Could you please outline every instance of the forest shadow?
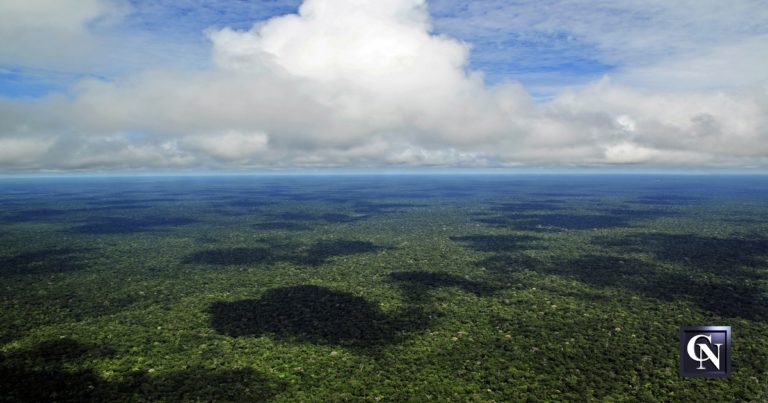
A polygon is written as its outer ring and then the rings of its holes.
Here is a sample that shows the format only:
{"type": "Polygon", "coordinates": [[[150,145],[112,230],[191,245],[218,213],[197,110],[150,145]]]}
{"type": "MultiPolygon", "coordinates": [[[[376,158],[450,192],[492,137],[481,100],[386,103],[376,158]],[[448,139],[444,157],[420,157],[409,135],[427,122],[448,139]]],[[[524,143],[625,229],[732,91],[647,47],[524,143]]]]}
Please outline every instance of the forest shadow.
{"type": "MultiPolygon", "coordinates": [[[[147,209],[154,206],[146,204],[117,204],[113,205],[101,205],[97,207],[62,209],[53,209],[47,208],[23,210],[14,212],[1,218],[2,222],[11,223],[42,222],[47,222],[66,221],[69,215],[76,213],[87,213],[107,211],[117,211],[147,209]]],[[[96,220],[96,218],[90,218],[90,220],[96,220]]]]}
{"type": "Polygon", "coordinates": [[[115,351],[109,347],[86,344],[70,339],[58,339],[43,342],[29,349],[0,354],[0,396],[4,401],[25,402],[69,401],[74,402],[135,401],[226,401],[247,400],[252,401],[269,399],[286,387],[283,383],[251,369],[215,370],[197,367],[165,375],[151,375],[144,371],[133,372],[120,381],[111,381],[101,378],[95,371],[88,369],[70,370],[71,365],[90,360],[115,356],[115,351]]]}
{"type": "Polygon", "coordinates": [[[631,258],[615,256],[587,255],[577,258],[547,262],[521,255],[496,255],[480,261],[476,264],[499,276],[499,280],[509,280],[509,276],[525,270],[533,271],[542,274],[569,277],[594,287],[621,289],[638,293],[646,297],[671,302],[688,301],[707,311],[720,315],[756,320],[768,318],[768,301],[759,287],[744,282],[741,277],[718,276],[698,276],[693,273],[685,273],[631,258]]]}
{"type": "Polygon", "coordinates": [[[238,198],[234,199],[227,199],[221,202],[221,204],[230,207],[242,208],[247,209],[252,209],[261,207],[272,204],[268,201],[263,200],[247,199],[243,199],[238,198]]]}
{"type": "Polygon", "coordinates": [[[535,271],[541,269],[544,264],[541,260],[521,254],[514,254],[510,255],[495,255],[484,259],[476,263],[477,266],[485,269],[497,275],[505,275],[527,270],[535,271]]]}
{"type": "Polygon", "coordinates": [[[648,195],[639,197],[631,201],[631,203],[636,204],[659,205],[686,205],[699,203],[702,199],[701,197],[697,197],[681,195],[676,195],[663,194],[659,195],[648,195]]]}
{"type": "Polygon", "coordinates": [[[586,192],[576,190],[572,191],[568,191],[560,192],[556,191],[534,192],[530,192],[526,194],[533,196],[539,196],[553,198],[564,199],[568,199],[590,197],[595,196],[595,192],[586,192]]]}
{"type": "Polygon", "coordinates": [[[369,215],[364,215],[352,216],[347,214],[335,213],[326,213],[328,214],[323,214],[319,216],[319,220],[329,223],[349,223],[358,221],[369,218],[369,215]]]}
{"type": "Polygon", "coordinates": [[[47,340],[37,344],[34,348],[28,350],[14,351],[3,354],[2,365],[6,365],[21,362],[26,364],[43,368],[60,366],[67,362],[71,362],[88,359],[105,358],[113,356],[115,352],[112,348],[105,346],[100,346],[81,343],[72,339],[64,338],[47,340]]]}
{"type": "Polygon", "coordinates": [[[408,203],[384,202],[377,202],[362,201],[355,203],[353,210],[358,213],[367,214],[373,214],[373,215],[393,212],[393,211],[407,208],[426,207],[424,204],[408,203]]]}
{"type": "Polygon", "coordinates": [[[217,238],[209,234],[203,234],[195,238],[195,240],[198,243],[208,245],[214,244],[218,242],[217,238]]]}
{"type": "Polygon", "coordinates": [[[679,212],[659,210],[620,208],[597,210],[597,214],[569,213],[530,213],[513,211],[494,216],[481,216],[474,218],[474,220],[497,228],[512,228],[519,230],[538,232],[550,232],[568,230],[584,230],[631,227],[635,221],[679,215],[679,212]]]}
{"type": "Polygon", "coordinates": [[[273,215],[276,219],[286,221],[316,221],[316,215],[308,213],[291,211],[292,212],[286,212],[273,215]]]}
{"type": "Polygon", "coordinates": [[[598,256],[590,255],[573,260],[558,263],[546,271],[552,274],[563,275],[574,277],[585,283],[597,286],[621,288],[640,293],[648,297],[671,302],[682,301],[689,301],[708,311],[724,316],[739,317],[752,320],[760,320],[768,318],[768,301],[759,287],[751,285],[726,277],[721,278],[703,277],[674,271],[655,265],[648,264],[638,260],[607,256],[598,256]]]}
{"type": "Polygon", "coordinates": [[[764,268],[768,263],[768,239],[760,237],[756,238],[720,238],[683,234],[671,234],[652,233],[631,235],[616,239],[606,237],[594,239],[593,243],[624,253],[631,252],[649,252],[654,254],[657,258],[671,262],[682,263],[694,270],[711,272],[717,274],[727,276],[741,276],[746,273],[756,275],[755,268],[764,268]]]}
{"type": "Polygon", "coordinates": [[[317,242],[308,248],[305,252],[294,257],[294,263],[311,265],[312,266],[319,266],[329,259],[334,257],[359,254],[375,252],[379,251],[383,249],[368,241],[346,240],[334,240],[330,241],[323,241],[317,242]]]}
{"type": "Polygon", "coordinates": [[[564,208],[558,204],[564,203],[562,201],[554,200],[544,200],[542,201],[516,202],[510,203],[500,203],[491,207],[490,210],[503,212],[536,211],[544,211],[561,210],[564,208]]]}
{"type": "Polygon", "coordinates": [[[208,210],[216,214],[232,217],[249,216],[261,211],[262,207],[271,205],[275,202],[259,199],[241,198],[229,196],[222,196],[220,197],[208,197],[208,201],[212,207],[208,210]]]}
{"type": "Polygon", "coordinates": [[[118,204],[116,205],[108,205],[97,207],[81,208],[69,210],[67,211],[72,212],[84,212],[107,211],[113,211],[136,210],[153,208],[153,205],[145,204],[118,204]]]}
{"type": "Polygon", "coordinates": [[[456,288],[480,296],[486,296],[491,294],[497,289],[485,283],[467,279],[463,277],[442,272],[406,271],[390,273],[388,280],[398,286],[404,294],[407,299],[418,302],[424,300],[432,290],[443,288],[456,288]]]}
{"type": "Polygon", "coordinates": [[[79,248],[61,248],[57,249],[48,249],[31,252],[22,253],[14,256],[0,258],[0,276],[63,273],[70,272],[79,270],[83,268],[81,257],[82,254],[91,252],[93,249],[79,248]]]}
{"type": "Polygon", "coordinates": [[[277,230],[298,231],[309,230],[312,228],[310,226],[293,222],[279,221],[271,221],[269,222],[265,222],[254,224],[255,229],[268,231],[271,230],[277,230]]]}
{"type": "Polygon", "coordinates": [[[2,219],[3,222],[12,223],[19,223],[37,221],[50,221],[59,219],[68,213],[68,210],[43,208],[41,209],[33,209],[18,211],[5,216],[2,219]]]}
{"type": "Polygon", "coordinates": [[[199,264],[228,266],[233,265],[251,265],[276,260],[274,253],[270,248],[264,247],[239,247],[237,248],[216,249],[197,252],[188,256],[183,259],[183,263],[188,264],[199,264]]]}
{"type": "Polygon", "coordinates": [[[284,212],[273,216],[277,222],[299,222],[306,226],[309,223],[351,223],[370,218],[370,215],[353,215],[341,213],[333,213],[315,214],[303,212],[284,212]]]}
{"type": "Polygon", "coordinates": [[[133,218],[131,217],[119,217],[94,217],[86,219],[86,223],[72,227],[69,231],[77,233],[94,235],[125,234],[143,232],[152,232],[183,225],[188,225],[198,222],[197,220],[185,217],[177,217],[157,216],[133,218]]]}
{"type": "Polygon", "coordinates": [[[560,230],[583,230],[626,227],[630,225],[626,217],[609,215],[600,215],[552,214],[511,214],[504,217],[506,224],[518,230],[533,231],[560,230]]]}
{"type": "Polygon", "coordinates": [[[468,235],[464,236],[453,236],[449,238],[453,241],[461,243],[466,247],[482,252],[512,252],[528,250],[533,248],[532,242],[538,240],[538,237],[523,235],[468,235]]]}
{"type": "Polygon", "coordinates": [[[346,240],[326,240],[314,243],[308,247],[304,247],[291,243],[282,243],[267,241],[268,246],[213,249],[197,252],[184,258],[182,263],[227,266],[235,266],[252,265],[264,263],[288,262],[300,265],[319,266],[334,257],[375,252],[385,249],[368,241],[346,240]]]}
{"type": "Polygon", "coordinates": [[[119,206],[140,205],[148,205],[152,203],[169,202],[177,202],[182,200],[178,198],[156,197],[151,197],[149,198],[138,198],[134,199],[124,198],[107,198],[96,200],[89,200],[86,204],[97,206],[115,207],[119,206]]]}
{"type": "Polygon", "coordinates": [[[229,302],[216,302],[210,305],[209,310],[211,325],[218,333],[233,337],[257,337],[265,335],[281,340],[331,345],[340,345],[363,349],[398,342],[406,333],[424,330],[429,322],[426,314],[417,310],[410,310],[393,314],[382,312],[377,305],[351,293],[333,290],[313,285],[300,285],[270,289],[258,299],[252,299],[229,302]]]}

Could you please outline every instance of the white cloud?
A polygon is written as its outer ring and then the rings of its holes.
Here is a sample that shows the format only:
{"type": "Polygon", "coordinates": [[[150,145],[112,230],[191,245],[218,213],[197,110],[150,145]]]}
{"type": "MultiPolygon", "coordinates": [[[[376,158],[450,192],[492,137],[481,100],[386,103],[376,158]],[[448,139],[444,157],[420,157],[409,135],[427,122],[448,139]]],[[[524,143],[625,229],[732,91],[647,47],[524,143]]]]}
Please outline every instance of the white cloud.
{"type": "Polygon", "coordinates": [[[644,0],[544,0],[530,1],[480,0],[469,2],[458,2],[451,0],[432,0],[429,7],[439,16],[435,23],[442,32],[450,32],[466,40],[483,44],[486,49],[478,60],[482,64],[509,70],[541,69],[544,83],[561,87],[574,84],[560,81],[560,77],[571,73],[567,66],[580,63],[588,69],[595,65],[614,66],[612,72],[620,83],[648,89],[669,90],[728,89],[747,86],[768,77],[764,68],[768,46],[768,8],[762,0],[706,0],[684,1],[644,0]]]}
{"type": "Polygon", "coordinates": [[[749,87],[761,82],[768,82],[768,71],[765,67],[765,63],[768,58],[768,35],[761,35],[716,47],[704,47],[699,50],[672,56],[652,64],[626,68],[617,75],[616,79],[630,85],[658,90],[674,90],[684,91],[692,89],[709,90],[717,90],[749,87]]]}
{"type": "Polygon", "coordinates": [[[9,137],[10,138],[0,138],[0,166],[9,167],[22,167],[35,166],[48,152],[53,144],[53,139],[44,139],[9,137]]]}
{"type": "Polygon", "coordinates": [[[638,163],[647,162],[659,153],[656,150],[644,147],[628,142],[623,142],[618,144],[607,146],[605,152],[606,162],[613,163],[638,163]]]}
{"type": "Polygon", "coordinates": [[[621,115],[616,118],[616,124],[623,130],[629,133],[632,133],[636,131],[636,124],[634,120],[629,116],[625,115],[621,115]]]}
{"type": "Polygon", "coordinates": [[[263,133],[243,133],[232,131],[219,134],[210,134],[184,138],[183,145],[192,150],[197,150],[218,159],[229,160],[241,160],[256,156],[267,149],[268,141],[268,136],[263,133]]]}
{"type": "MultiPolygon", "coordinates": [[[[274,18],[244,32],[226,28],[210,31],[212,70],[156,70],[113,81],[84,80],[66,97],[54,95],[36,102],[0,102],[0,138],[26,158],[10,152],[0,153],[0,163],[7,169],[51,168],[80,169],[191,167],[234,168],[252,167],[513,166],[524,164],[623,164],[765,166],[768,149],[768,85],[726,90],[679,88],[663,91],[654,86],[630,87],[629,74],[564,91],[548,103],[535,103],[523,87],[512,81],[488,88],[479,72],[468,71],[469,44],[433,33],[425,2],[417,0],[306,0],[298,14],[274,18]],[[22,131],[29,144],[18,144],[22,131]]],[[[598,35],[586,25],[577,25],[585,36],[598,35]]]]}
{"type": "Polygon", "coordinates": [[[53,67],[61,69],[83,67],[85,58],[94,56],[99,46],[99,39],[90,32],[89,26],[112,23],[128,11],[127,5],[119,1],[99,0],[3,0],[0,5],[0,64],[20,65],[42,67],[53,67]]]}

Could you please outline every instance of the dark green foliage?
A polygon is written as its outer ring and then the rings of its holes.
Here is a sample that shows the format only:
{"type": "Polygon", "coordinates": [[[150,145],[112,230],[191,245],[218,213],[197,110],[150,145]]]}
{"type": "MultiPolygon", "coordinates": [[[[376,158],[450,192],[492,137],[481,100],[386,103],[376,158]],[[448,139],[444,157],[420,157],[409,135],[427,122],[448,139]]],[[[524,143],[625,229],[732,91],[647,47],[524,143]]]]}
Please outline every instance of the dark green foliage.
{"type": "MultiPolygon", "coordinates": [[[[477,263],[477,266],[491,271],[497,274],[508,274],[512,272],[540,269],[544,264],[541,260],[525,255],[515,254],[510,255],[495,255],[482,260],[477,263]]],[[[498,252],[504,252],[502,249],[498,252]]]]}
{"type": "Polygon", "coordinates": [[[3,218],[3,221],[10,222],[44,221],[52,219],[57,219],[68,212],[65,210],[44,208],[46,209],[38,209],[22,210],[11,214],[3,218]]]}
{"type": "Polygon", "coordinates": [[[348,223],[357,221],[365,218],[365,216],[351,216],[346,214],[332,213],[327,213],[329,214],[324,214],[318,217],[322,220],[329,223],[348,223]]]}
{"type": "Polygon", "coordinates": [[[649,208],[637,209],[623,206],[616,208],[603,208],[601,203],[592,201],[590,208],[594,211],[561,213],[552,211],[558,211],[565,208],[554,201],[503,203],[498,206],[494,206],[491,210],[501,214],[493,215],[486,213],[475,214],[475,220],[482,223],[501,228],[509,228],[528,231],[547,232],[566,230],[582,230],[629,227],[639,220],[676,216],[681,214],[676,211],[649,208]]]}
{"type": "Polygon", "coordinates": [[[275,218],[282,221],[296,225],[300,222],[311,223],[323,222],[330,223],[349,223],[361,220],[367,217],[364,215],[353,215],[337,213],[313,214],[302,212],[284,212],[286,213],[277,214],[275,218]]]}
{"type": "Polygon", "coordinates": [[[269,202],[263,200],[245,199],[236,199],[232,200],[227,200],[222,203],[227,206],[246,208],[254,208],[263,206],[269,204],[269,202]]]}
{"type": "Polygon", "coordinates": [[[81,269],[82,265],[79,261],[83,253],[90,252],[86,249],[68,248],[62,248],[58,249],[48,249],[22,253],[11,257],[0,258],[0,277],[14,275],[39,274],[62,273],[81,269]]]}
{"type": "Polygon", "coordinates": [[[272,258],[268,248],[232,248],[230,249],[220,249],[203,251],[187,257],[184,261],[187,263],[196,264],[223,265],[250,265],[260,263],[272,258]]]}
{"type": "Polygon", "coordinates": [[[315,220],[315,216],[312,214],[301,212],[287,212],[276,215],[276,218],[286,221],[311,221],[315,220]]]}
{"type": "Polygon", "coordinates": [[[316,266],[323,264],[328,259],[333,257],[340,256],[359,254],[374,252],[381,250],[381,248],[368,241],[346,240],[334,240],[330,241],[321,241],[314,244],[306,250],[304,254],[293,257],[293,261],[316,266]]]}
{"type": "Polygon", "coordinates": [[[280,383],[250,369],[240,369],[220,371],[202,368],[193,368],[178,372],[154,376],[142,371],[131,372],[120,380],[109,381],[103,379],[91,370],[68,370],[68,365],[94,358],[107,358],[116,354],[113,350],[104,347],[88,345],[69,339],[60,339],[41,343],[30,349],[0,357],[0,400],[11,402],[97,402],[122,400],[161,401],[251,401],[268,399],[283,387],[280,383]]]}
{"type": "Polygon", "coordinates": [[[761,236],[751,238],[742,236],[729,238],[706,237],[687,234],[665,234],[654,233],[633,235],[617,239],[599,239],[596,243],[625,252],[646,252],[653,253],[659,258],[667,261],[686,264],[693,270],[712,270],[721,274],[729,275],[739,271],[743,266],[754,267],[764,267],[768,259],[768,239],[761,236]]]}
{"type": "Polygon", "coordinates": [[[288,230],[293,231],[308,230],[312,228],[306,225],[290,222],[274,221],[268,222],[258,223],[254,225],[254,228],[261,230],[288,230]]]}
{"type": "Polygon", "coordinates": [[[525,235],[524,236],[512,235],[469,235],[467,236],[459,236],[451,237],[450,239],[464,244],[473,249],[484,252],[505,252],[507,253],[531,248],[530,243],[538,238],[525,235]]]}
{"type": "Polygon", "coordinates": [[[698,202],[702,198],[696,197],[680,195],[673,195],[667,194],[665,195],[649,195],[640,197],[632,201],[634,203],[641,204],[662,205],[666,205],[689,204],[698,202]]]}
{"type": "Polygon", "coordinates": [[[358,213],[373,214],[380,214],[386,212],[391,212],[395,210],[409,208],[425,206],[422,204],[400,203],[379,203],[366,201],[357,203],[354,207],[354,211],[358,213]]]}
{"type": "Polygon", "coordinates": [[[635,401],[768,401],[768,181],[765,177],[585,176],[432,176],[276,177],[27,179],[0,182],[0,401],[134,401],[635,401]],[[678,327],[690,325],[730,325],[734,328],[733,375],[725,380],[681,379],[677,373],[678,327]]]}
{"type": "Polygon", "coordinates": [[[87,201],[88,205],[102,206],[114,208],[118,207],[123,208],[136,205],[142,206],[151,205],[164,202],[179,202],[180,200],[175,198],[159,197],[150,197],[148,198],[138,198],[134,199],[118,198],[107,198],[87,201]]]}
{"type": "Polygon", "coordinates": [[[474,281],[458,276],[440,272],[424,272],[408,271],[389,273],[390,280],[402,288],[406,296],[410,299],[417,300],[421,300],[431,291],[435,289],[447,287],[455,287],[465,291],[473,293],[479,296],[483,296],[491,294],[494,290],[493,286],[480,282],[474,281]]]}
{"type": "Polygon", "coordinates": [[[611,214],[606,215],[594,214],[517,214],[515,213],[497,217],[485,218],[479,218],[478,221],[500,227],[508,227],[519,230],[534,231],[565,230],[577,230],[625,227],[629,225],[628,215],[623,214],[619,215],[611,214]]]}
{"type": "Polygon", "coordinates": [[[742,282],[725,279],[692,276],[688,273],[667,270],[659,266],[631,259],[608,256],[584,256],[577,259],[557,263],[552,266],[535,268],[547,273],[572,276],[585,283],[603,287],[616,287],[639,293],[651,298],[671,301],[690,301],[698,305],[703,309],[712,311],[722,316],[747,318],[753,320],[768,320],[768,298],[762,296],[763,292],[759,288],[742,282]]]}
{"type": "Polygon", "coordinates": [[[505,203],[501,203],[498,205],[491,208],[495,211],[506,212],[535,211],[546,211],[559,210],[562,208],[558,204],[563,202],[558,200],[559,201],[547,201],[527,202],[505,203]]]}
{"type": "Polygon", "coordinates": [[[169,227],[192,224],[197,221],[193,219],[184,217],[150,216],[146,217],[135,218],[127,217],[96,217],[89,219],[87,223],[73,227],[71,231],[79,233],[96,235],[117,234],[121,234],[151,231],[169,227]]]}
{"type": "Polygon", "coordinates": [[[297,244],[266,241],[269,246],[263,247],[216,249],[198,252],[185,258],[183,262],[191,264],[224,265],[252,265],[261,263],[290,262],[301,265],[317,266],[322,264],[328,259],[339,256],[367,253],[378,251],[382,249],[367,241],[341,240],[334,240],[330,241],[322,241],[315,243],[308,247],[303,247],[297,244]]]}
{"type": "Polygon", "coordinates": [[[338,344],[357,347],[363,347],[394,342],[400,333],[421,330],[428,323],[414,311],[410,311],[401,318],[396,315],[390,316],[383,313],[374,305],[362,298],[348,293],[311,285],[269,289],[260,299],[229,302],[216,302],[210,306],[211,326],[219,332],[233,337],[270,335],[281,339],[326,344],[338,344]]]}

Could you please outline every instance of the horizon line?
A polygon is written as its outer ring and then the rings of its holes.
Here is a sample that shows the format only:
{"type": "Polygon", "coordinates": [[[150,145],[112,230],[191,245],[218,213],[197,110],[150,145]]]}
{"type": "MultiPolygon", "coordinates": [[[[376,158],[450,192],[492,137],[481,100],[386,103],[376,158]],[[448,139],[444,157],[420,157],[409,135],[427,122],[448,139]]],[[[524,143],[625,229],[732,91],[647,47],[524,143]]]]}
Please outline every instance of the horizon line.
{"type": "Polygon", "coordinates": [[[768,176],[768,169],[762,168],[637,168],[572,168],[568,169],[547,167],[548,168],[505,168],[483,169],[459,168],[409,168],[385,169],[363,168],[356,169],[340,168],[270,170],[237,171],[195,170],[163,170],[153,171],[131,170],[97,171],[17,172],[0,173],[0,179],[47,178],[82,178],[183,177],[236,177],[259,176],[451,176],[515,176],[538,175],[605,175],[628,176],[636,175],[683,176],[718,176],[722,175],[739,176],[768,176]]]}

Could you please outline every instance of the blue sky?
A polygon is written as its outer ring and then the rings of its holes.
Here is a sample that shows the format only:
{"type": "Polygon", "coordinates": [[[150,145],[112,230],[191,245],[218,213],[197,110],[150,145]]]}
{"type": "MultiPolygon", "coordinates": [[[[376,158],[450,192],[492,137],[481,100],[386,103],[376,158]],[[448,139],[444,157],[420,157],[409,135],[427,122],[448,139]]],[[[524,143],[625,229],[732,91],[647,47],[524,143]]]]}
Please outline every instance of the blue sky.
{"type": "Polygon", "coordinates": [[[536,169],[541,166],[568,169],[765,169],[768,165],[768,8],[762,0],[706,0],[670,2],[659,0],[283,0],[40,0],[0,2],[0,171],[242,171],[286,169],[536,169]]]}
{"type": "Polygon", "coordinates": [[[112,52],[119,54],[121,59],[128,58],[134,60],[134,64],[127,68],[117,63],[104,63],[58,69],[54,67],[44,68],[12,63],[0,63],[0,96],[15,98],[41,97],[51,92],[66,92],[68,87],[89,76],[110,80],[147,68],[176,63],[181,57],[187,65],[204,69],[208,64],[209,43],[204,33],[209,27],[230,27],[242,30],[248,30],[256,23],[278,15],[296,12],[301,1],[244,1],[240,0],[220,1],[187,0],[177,1],[131,0],[122,3],[120,7],[126,7],[128,11],[119,21],[104,25],[89,22],[90,30],[100,36],[112,38],[110,45],[112,52]]]}
{"type": "MultiPolygon", "coordinates": [[[[85,66],[78,70],[44,69],[21,65],[0,64],[0,96],[15,98],[41,97],[51,92],[66,92],[69,86],[89,76],[110,80],[146,68],[176,63],[179,56],[190,66],[205,68],[208,64],[209,42],[203,32],[212,27],[229,27],[239,30],[248,30],[254,25],[276,16],[297,12],[302,1],[288,0],[260,1],[226,0],[211,1],[195,0],[171,1],[130,0],[127,4],[130,11],[117,23],[106,26],[92,25],[91,29],[101,35],[115,38],[123,57],[139,61],[130,67],[110,65],[97,67],[85,66]],[[150,57],[146,57],[147,43],[160,47],[150,57]],[[180,56],[175,50],[181,48],[180,56]],[[131,37],[131,41],[120,40],[131,37]],[[158,41],[166,44],[158,46],[158,41]]],[[[506,80],[516,80],[529,87],[536,96],[547,99],[560,87],[585,83],[613,71],[615,66],[600,59],[594,44],[578,40],[567,32],[540,32],[535,35],[518,33],[512,30],[456,29],[455,20],[465,17],[477,18],[467,10],[466,2],[440,0],[431,2],[429,6],[433,21],[433,32],[457,38],[472,45],[468,68],[484,72],[486,81],[491,85],[506,80]]]]}
{"type": "MultiPolygon", "coordinates": [[[[611,72],[614,66],[599,59],[599,53],[593,44],[576,39],[567,32],[541,32],[534,35],[518,33],[512,30],[496,29],[490,32],[486,30],[457,29],[453,21],[467,17],[478,18],[467,10],[466,1],[445,0],[428,3],[433,20],[433,32],[450,36],[464,41],[472,45],[469,63],[469,69],[483,71],[489,85],[508,79],[517,80],[532,88],[581,84],[611,72]]],[[[297,12],[300,1],[192,1],[186,2],[133,0],[131,3],[135,11],[125,20],[124,29],[155,32],[165,35],[184,37],[186,41],[200,43],[204,48],[207,44],[203,32],[210,27],[229,27],[240,30],[248,30],[256,23],[267,20],[272,17],[297,12]]]]}

